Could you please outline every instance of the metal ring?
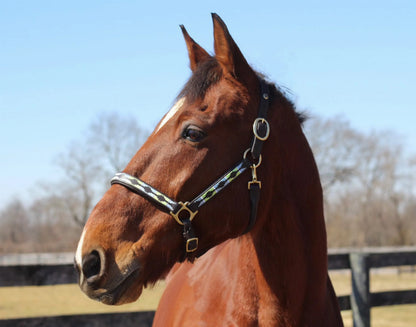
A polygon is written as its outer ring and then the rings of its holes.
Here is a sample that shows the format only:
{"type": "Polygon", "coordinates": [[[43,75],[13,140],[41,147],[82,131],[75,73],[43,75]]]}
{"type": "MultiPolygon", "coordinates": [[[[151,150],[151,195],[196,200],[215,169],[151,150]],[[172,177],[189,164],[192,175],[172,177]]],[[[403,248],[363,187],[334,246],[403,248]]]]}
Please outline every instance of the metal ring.
{"type": "Polygon", "coordinates": [[[256,118],[253,124],[253,132],[256,138],[262,141],[264,141],[268,139],[270,132],[270,128],[269,124],[267,120],[263,118],[256,118]],[[265,124],[266,126],[266,135],[262,137],[263,136],[258,135],[257,127],[259,124],[260,123],[265,124]]]}
{"type": "MultiPolygon", "coordinates": [[[[262,161],[262,157],[260,153],[260,156],[259,156],[257,164],[252,164],[250,167],[256,168],[259,167],[262,161]]],[[[243,159],[246,159],[247,155],[251,150],[251,148],[250,148],[246,149],[246,150],[243,155],[243,159]]]]}

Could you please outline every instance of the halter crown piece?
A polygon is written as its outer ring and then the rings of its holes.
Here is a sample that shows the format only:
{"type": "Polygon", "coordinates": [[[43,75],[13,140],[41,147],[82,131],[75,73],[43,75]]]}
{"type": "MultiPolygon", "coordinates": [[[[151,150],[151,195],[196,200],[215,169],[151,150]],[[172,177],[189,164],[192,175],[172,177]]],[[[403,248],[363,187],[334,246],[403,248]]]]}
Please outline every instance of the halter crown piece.
{"type": "Polygon", "coordinates": [[[264,141],[269,137],[270,127],[266,119],[269,105],[269,87],[265,81],[260,80],[261,94],[258,115],[253,124],[253,131],[254,137],[250,148],[245,151],[242,159],[232,168],[225,173],[217,180],[190,202],[177,202],[138,178],[125,173],[117,173],[111,180],[111,185],[115,184],[119,184],[124,186],[133,192],[156,204],[159,209],[170,214],[175,220],[179,224],[183,226],[183,236],[185,240],[185,254],[189,261],[193,261],[196,255],[190,255],[197,250],[199,240],[196,236],[191,223],[197,214],[200,207],[206,203],[233,181],[243,173],[246,169],[250,167],[252,172],[252,180],[248,182],[248,188],[250,195],[251,209],[249,222],[244,234],[250,231],[255,223],[257,215],[257,211],[260,195],[261,183],[257,178],[257,169],[260,165],[262,160],[261,152],[264,141]]]}

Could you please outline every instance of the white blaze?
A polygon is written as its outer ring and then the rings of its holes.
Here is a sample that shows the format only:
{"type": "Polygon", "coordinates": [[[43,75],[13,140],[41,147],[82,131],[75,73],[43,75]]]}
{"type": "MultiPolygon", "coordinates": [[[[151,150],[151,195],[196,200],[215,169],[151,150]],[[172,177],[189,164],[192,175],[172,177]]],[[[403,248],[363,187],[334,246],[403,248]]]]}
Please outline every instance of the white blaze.
{"type": "Polygon", "coordinates": [[[75,256],[75,260],[76,262],[79,266],[80,268],[82,265],[82,248],[85,235],[86,230],[84,227],[84,229],[81,236],[80,240],[78,244],[75,256]]]}
{"type": "Polygon", "coordinates": [[[185,97],[181,97],[168,112],[164,117],[157,127],[155,131],[156,134],[173,116],[180,110],[183,105],[185,101],[185,97]]]}

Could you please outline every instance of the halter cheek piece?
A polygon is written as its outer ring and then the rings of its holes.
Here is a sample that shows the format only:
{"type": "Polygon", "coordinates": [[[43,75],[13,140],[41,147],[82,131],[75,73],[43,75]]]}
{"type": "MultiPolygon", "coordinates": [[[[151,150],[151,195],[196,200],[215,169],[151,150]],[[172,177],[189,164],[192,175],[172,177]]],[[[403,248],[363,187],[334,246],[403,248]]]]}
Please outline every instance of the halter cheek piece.
{"type": "Polygon", "coordinates": [[[185,248],[188,259],[192,261],[194,257],[190,259],[189,255],[197,250],[199,240],[195,234],[191,223],[198,212],[199,208],[207,202],[243,173],[246,169],[250,167],[252,172],[252,180],[248,182],[248,189],[250,193],[251,210],[250,215],[249,222],[244,234],[250,231],[256,222],[257,211],[260,195],[261,183],[257,178],[257,169],[260,165],[262,160],[261,152],[264,141],[269,137],[270,127],[266,119],[269,105],[269,88],[265,81],[260,80],[261,92],[261,97],[258,115],[253,124],[253,131],[254,137],[250,148],[245,151],[242,159],[232,168],[190,202],[177,202],[138,178],[132,176],[125,173],[117,173],[111,180],[111,185],[115,184],[119,184],[124,186],[133,192],[143,197],[156,204],[159,209],[170,214],[175,220],[179,224],[183,226],[183,236],[185,240],[185,248]]]}

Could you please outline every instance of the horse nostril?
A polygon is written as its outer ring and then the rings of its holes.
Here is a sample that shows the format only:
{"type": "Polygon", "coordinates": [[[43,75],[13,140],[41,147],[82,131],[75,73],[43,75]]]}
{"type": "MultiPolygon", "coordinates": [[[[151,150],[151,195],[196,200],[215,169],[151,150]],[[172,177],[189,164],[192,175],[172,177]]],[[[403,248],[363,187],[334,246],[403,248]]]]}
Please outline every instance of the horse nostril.
{"type": "Polygon", "coordinates": [[[101,260],[98,251],[93,250],[90,254],[83,258],[82,265],[82,271],[86,279],[91,279],[89,278],[97,276],[100,274],[101,268],[101,260]]]}

